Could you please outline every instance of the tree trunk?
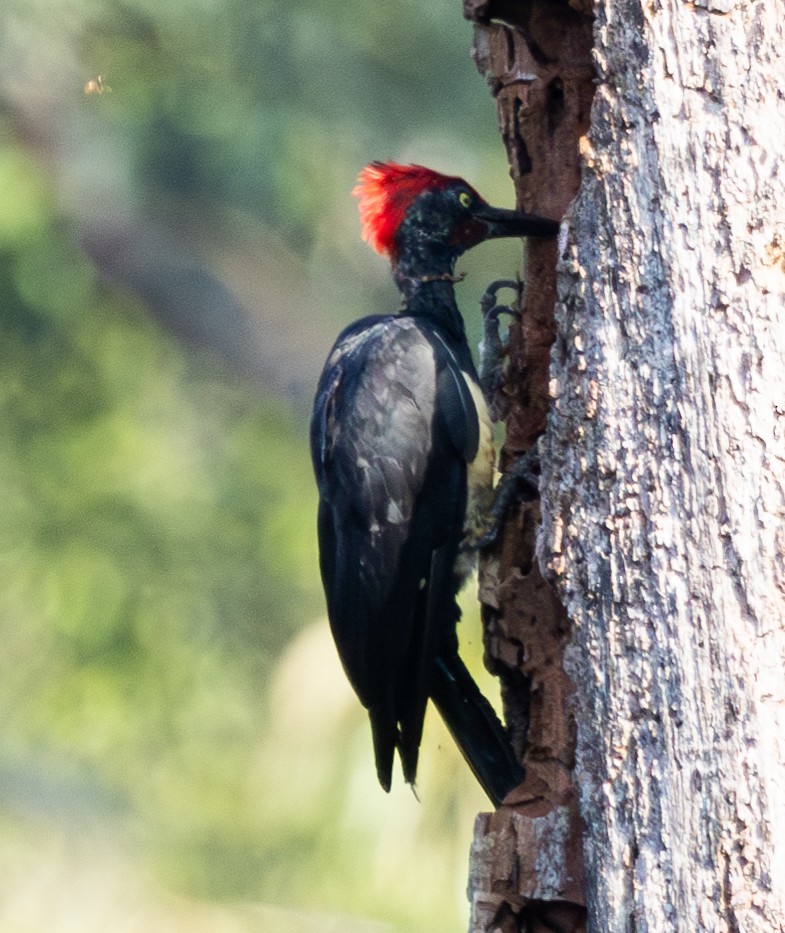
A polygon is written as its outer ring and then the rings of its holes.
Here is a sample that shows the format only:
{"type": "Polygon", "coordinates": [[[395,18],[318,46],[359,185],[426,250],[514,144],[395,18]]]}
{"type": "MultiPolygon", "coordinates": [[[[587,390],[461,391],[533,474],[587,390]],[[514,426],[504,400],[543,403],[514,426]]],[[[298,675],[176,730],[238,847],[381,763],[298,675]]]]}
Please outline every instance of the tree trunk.
{"type": "Polygon", "coordinates": [[[479,56],[484,70],[538,75],[513,117],[532,171],[506,127],[510,81],[497,84],[501,122],[521,200],[527,209],[544,210],[553,191],[552,158],[560,126],[573,122],[571,154],[581,166],[580,188],[568,216],[558,264],[556,318],[549,374],[532,361],[530,305],[546,292],[547,262],[533,254],[522,346],[513,346],[509,455],[542,430],[543,385],[551,400],[542,450],[542,526],[535,536],[530,513],[512,518],[498,553],[486,563],[482,588],[490,630],[489,653],[506,676],[508,703],[526,740],[530,776],[510,807],[480,821],[472,859],[473,930],[537,930],[539,920],[563,931],[581,930],[580,823],[572,816],[570,776],[579,791],[589,931],[709,932],[785,930],[785,219],[784,1],[596,0],[593,36],[597,84],[587,137],[570,108],[570,66],[586,100],[588,50],[575,38],[587,21],[558,0],[471,6],[474,18],[502,17],[516,26],[482,25],[475,45],[491,51],[504,35],[507,61],[479,56]],[[540,565],[554,590],[522,585],[538,576],[530,551],[535,538],[540,565]],[[539,803],[547,812],[543,823],[533,780],[552,767],[539,803]],[[561,120],[547,119],[555,111],[555,78],[561,80],[561,120]],[[567,911],[557,927],[546,911],[567,911]]]}

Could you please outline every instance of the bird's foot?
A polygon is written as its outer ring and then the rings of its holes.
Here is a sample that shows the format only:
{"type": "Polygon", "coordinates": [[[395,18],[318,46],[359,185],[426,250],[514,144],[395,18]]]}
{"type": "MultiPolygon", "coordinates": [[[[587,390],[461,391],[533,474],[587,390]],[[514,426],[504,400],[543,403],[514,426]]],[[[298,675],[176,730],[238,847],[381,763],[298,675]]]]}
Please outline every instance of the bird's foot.
{"type": "Polygon", "coordinates": [[[500,390],[505,382],[504,363],[508,353],[508,334],[501,335],[499,317],[504,313],[519,320],[520,314],[519,308],[497,303],[497,294],[500,289],[506,288],[515,290],[517,294],[517,304],[521,305],[522,283],[518,280],[501,279],[493,282],[486,290],[481,299],[480,304],[483,321],[483,337],[479,346],[479,374],[480,384],[493,421],[499,421],[506,415],[508,406],[506,398],[500,390]]]}
{"type": "Polygon", "coordinates": [[[479,548],[486,548],[496,543],[502,526],[509,510],[515,504],[536,501],[539,497],[539,486],[540,464],[538,445],[516,459],[502,476],[494,490],[494,500],[488,515],[487,529],[478,542],[479,548]]]}

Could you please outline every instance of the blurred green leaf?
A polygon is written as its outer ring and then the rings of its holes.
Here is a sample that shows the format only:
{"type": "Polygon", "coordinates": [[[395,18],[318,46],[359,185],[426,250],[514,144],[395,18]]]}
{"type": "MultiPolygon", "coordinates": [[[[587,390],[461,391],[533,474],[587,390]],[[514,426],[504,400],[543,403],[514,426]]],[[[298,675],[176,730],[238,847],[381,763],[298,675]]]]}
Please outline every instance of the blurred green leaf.
{"type": "MultiPolygon", "coordinates": [[[[494,200],[509,189],[491,102],[469,59],[470,30],[457,9],[439,5],[213,0],[190,6],[167,0],[9,0],[0,13],[0,454],[0,709],[0,865],[7,880],[0,903],[2,929],[45,929],[44,901],[66,929],[103,931],[123,926],[129,909],[147,930],[451,931],[466,925],[465,877],[474,813],[487,805],[435,714],[428,717],[417,801],[398,775],[389,797],[376,785],[367,718],[345,681],[324,620],[315,541],[316,497],[308,455],[306,403],[333,335],[353,317],[398,306],[384,263],[361,243],[351,188],[361,164],[376,157],[420,161],[466,176],[494,200]]],[[[474,274],[460,290],[471,323],[486,277],[512,273],[510,251],[466,260],[474,274]]],[[[476,610],[469,608],[461,632],[480,675],[481,637],[476,610]]]]}

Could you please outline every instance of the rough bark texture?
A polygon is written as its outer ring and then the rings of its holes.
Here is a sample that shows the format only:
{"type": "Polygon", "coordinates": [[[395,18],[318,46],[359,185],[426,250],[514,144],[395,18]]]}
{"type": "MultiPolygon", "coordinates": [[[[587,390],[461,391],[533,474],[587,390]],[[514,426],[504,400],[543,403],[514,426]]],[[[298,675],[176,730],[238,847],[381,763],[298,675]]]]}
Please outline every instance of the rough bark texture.
{"type": "Polygon", "coordinates": [[[525,511],[511,521],[499,551],[485,565],[482,592],[490,634],[487,653],[507,682],[508,703],[526,747],[527,782],[499,813],[479,818],[472,860],[473,932],[581,928],[580,826],[571,807],[571,776],[578,788],[583,819],[589,930],[704,933],[785,931],[785,186],[785,53],[784,0],[596,0],[593,57],[598,79],[588,136],[583,138],[591,88],[582,1],[468,2],[466,14],[487,23],[497,16],[514,25],[481,25],[476,41],[478,65],[489,75],[522,204],[557,217],[570,199],[577,146],[583,164],[579,195],[571,209],[560,254],[555,329],[551,316],[548,247],[531,250],[524,332],[513,340],[508,454],[523,450],[543,429],[551,338],[550,411],[544,442],[539,562],[567,611],[565,615],[531,559],[537,515],[525,511]],[[577,724],[577,750],[572,761],[572,716],[577,724]]]}
{"type": "Polygon", "coordinates": [[[785,211],[784,2],[600,0],[595,6],[595,58],[599,79],[588,138],[582,146],[584,169],[580,194],[571,213],[558,276],[557,333],[552,365],[553,405],[543,459],[541,561],[562,597],[571,623],[568,669],[572,676],[578,737],[576,776],[585,822],[590,931],[687,931],[764,933],[785,929],[785,319],[785,211]]]}
{"type": "MultiPolygon", "coordinates": [[[[573,688],[562,663],[568,632],[566,617],[553,589],[542,579],[535,553],[539,517],[536,505],[519,511],[507,524],[499,547],[483,563],[480,594],[486,626],[488,666],[503,679],[506,712],[527,770],[525,783],[496,814],[481,816],[477,821],[470,884],[473,930],[557,930],[566,933],[583,930],[585,900],[580,821],[571,779],[575,747],[575,730],[569,702],[573,688]]],[[[476,20],[474,56],[497,101],[500,125],[522,208],[560,219],[576,194],[580,183],[579,138],[588,128],[594,74],[591,61],[591,20],[562,2],[544,1],[524,4],[467,3],[466,14],[476,20]],[[502,15],[508,23],[489,22],[502,15]]],[[[544,430],[550,401],[548,393],[550,350],[554,337],[556,242],[531,242],[527,255],[526,300],[520,328],[512,328],[507,389],[509,412],[503,465],[530,448],[544,430]]]]}

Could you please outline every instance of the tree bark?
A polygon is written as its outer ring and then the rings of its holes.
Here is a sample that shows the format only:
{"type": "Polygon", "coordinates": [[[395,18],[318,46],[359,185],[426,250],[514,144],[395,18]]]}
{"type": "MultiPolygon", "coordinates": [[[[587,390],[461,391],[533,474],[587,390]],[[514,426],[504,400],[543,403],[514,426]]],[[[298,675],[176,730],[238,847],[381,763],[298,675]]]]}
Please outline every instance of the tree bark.
{"type": "MultiPolygon", "coordinates": [[[[542,446],[542,527],[534,533],[531,514],[511,520],[500,552],[487,563],[482,590],[491,631],[489,653],[506,672],[507,694],[526,695],[533,715],[539,680],[527,668],[540,641],[538,605],[509,583],[515,569],[525,578],[535,537],[540,565],[563,609],[558,675],[561,691],[543,711],[551,725],[523,724],[530,765],[532,736],[565,735],[555,770],[579,791],[589,931],[717,932],[785,930],[785,233],[785,106],[785,2],[778,0],[739,3],[734,0],[596,0],[592,54],[597,78],[589,131],[571,151],[580,155],[581,188],[567,215],[558,263],[555,332],[547,381],[551,402],[542,446]],[[571,719],[578,725],[574,761],[568,760],[571,719]]],[[[478,824],[472,881],[474,930],[537,929],[538,890],[557,903],[578,845],[554,845],[554,839],[574,839],[577,822],[568,819],[532,836],[535,859],[525,847],[532,806],[525,786],[512,805],[478,824]]],[[[504,15],[513,36],[507,74],[543,52],[529,98],[563,72],[565,32],[576,19],[565,2],[532,1],[472,8],[483,18],[504,15]],[[548,12],[566,28],[553,27],[557,52],[537,40],[537,24],[548,12]]],[[[520,173],[520,149],[507,145],[522,204],[540,210],[541,158],[550,152],[549,123],[521,105],[516,120],[542,141],[529,145],[531,172],[520,173]]],[[[513,372],[512,451],[527,435],[518,429],[543,403],[522,389],[533,376],[513,372]]],[[[562,790],[563,815],[570,813],[570,789],[562,790]]],[[[580,906],[578,887],[561,902],[580,906]]],[[[528,701],[509,701],[510,709],[525,710],[528,701]]],[[[544,643],[555,644],[547,623],[544,643]]]]}
{"type": "MultiPolygon", "coordinates": [[[[471,867],[472,930],[555,930],[571,933],[584,929],[585,899],[581,823],[571,777],[575,751],[575,725],[569,704],[574,688],[564,668],[563,657],[570,627],[556,592],[542,577],[535,551],[539,515],[537,506],[523,508],[506,523],[500,544],[482,563],[480,592],[487,638],[488,667],[502,679],[506,717],[527,771],[524,784],[498,812],[478,818],[471,867]]],[[[591,59],[591,19],[566,5],[543,0],[526,4],[466,3],[466,14],[476,20],[474,57],[494,93],[520,205],[526,210],[560,219],[579,189],[580,173],[578,140],[588,127],[594,75],[591,59]],[[490,21],[502,15],[507,23],[490,21]]],[[[531,241],[527,253],[525,302],[520,326],[511,332],[506,398],[509,407],[502,467],[531,448],[544,430],[549,406],[550,349],[554,339],[556,242],[531,241]]]]}

